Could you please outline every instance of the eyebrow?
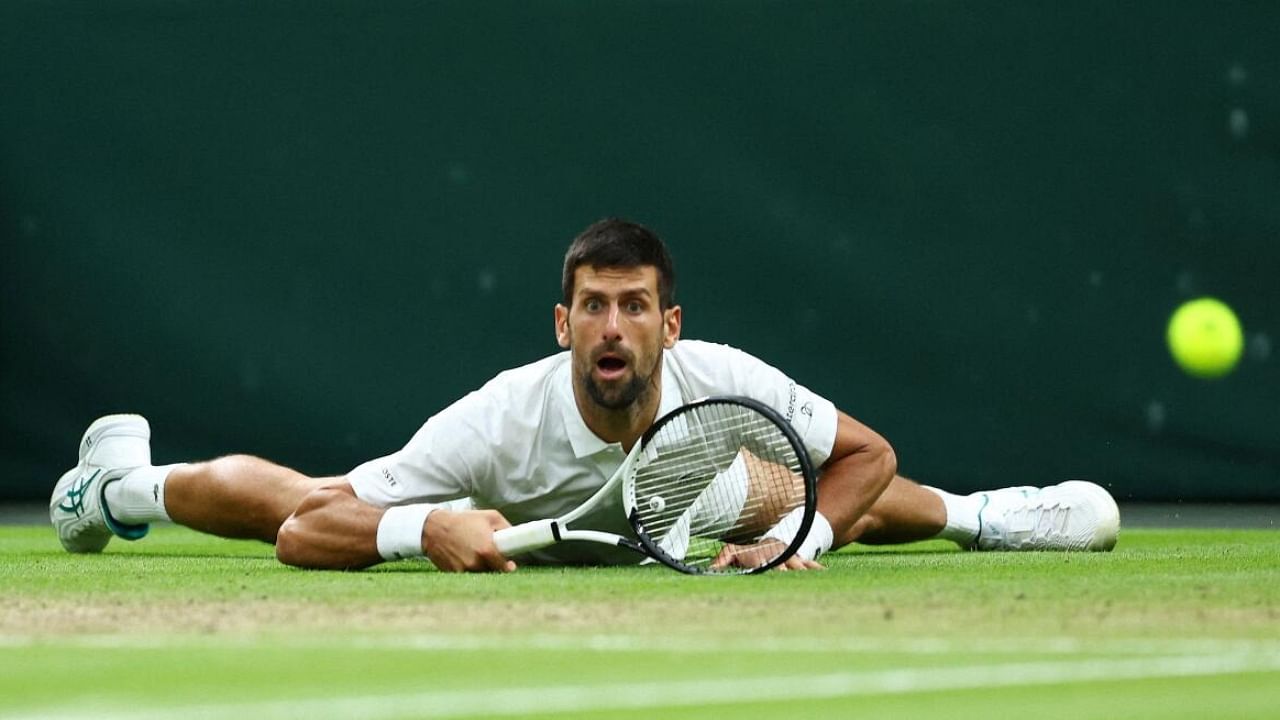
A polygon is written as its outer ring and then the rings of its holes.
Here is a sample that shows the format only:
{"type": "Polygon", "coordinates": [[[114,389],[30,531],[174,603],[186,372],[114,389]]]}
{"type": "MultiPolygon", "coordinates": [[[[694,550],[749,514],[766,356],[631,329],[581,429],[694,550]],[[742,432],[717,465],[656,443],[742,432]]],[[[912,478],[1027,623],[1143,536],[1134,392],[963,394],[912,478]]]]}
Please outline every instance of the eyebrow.
{"type": "MultiPolygon", "coordinates": [[[[623,289],[617,293],[617,297],[624,297],[638,295],[642,295],[646,297],[651,297],[655,294],[646,286],[638,286],[623,289]]],[[[603,289],[595,288],[588,286],[580,286],[574,295],[581,297],[583,296],[606,295],[607,293],[603,289]]]]}

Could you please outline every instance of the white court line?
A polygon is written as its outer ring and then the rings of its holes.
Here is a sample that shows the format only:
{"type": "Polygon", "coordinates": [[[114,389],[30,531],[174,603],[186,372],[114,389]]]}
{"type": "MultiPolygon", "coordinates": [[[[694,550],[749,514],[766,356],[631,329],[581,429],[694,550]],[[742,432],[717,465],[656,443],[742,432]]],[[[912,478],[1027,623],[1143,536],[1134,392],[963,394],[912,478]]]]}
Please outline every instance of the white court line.
{"type": "Polygon", "coordinates": [[[1193,638],[1176,639],[1045,637],[1027,639],[903,638],[855,637],[851,638],[797,637],[727,638],[700,636],[639,636],[619,634],[538,634],[515,636],[456,634],[368,634],[354,637],[242,635],[232,633],[223,635],[147,635],[102,634],[55,636],[45,635],[0,635],[0,649],[40,646],[115,650],[214,649],[249,649],[265,646],[284,649],[347,649],[433,651],[476,651],[505,650],[588,652],[658,652],[676,654],[747,652],[844,653],[896,653],[910,655],[977,654],[1098,655],[1216,655],[1232,653],[1280,653],[1280,640],[1193,638]]]}
{"type": "Polygon", "coordinates": [[[550,713],[718,705],[752,702],[828,699],[857,696],[1022,686],[1280,671],[1280,653],[1208,656],[994,664],[948,668],[907,668],[801,676],[694,680],[686,681],[455,690],[413,693],[200,704],[139,706],[136,700],[120,700],[121,707],[111,709],[104,698],[95,699],[91,707],[64,707],[20,714],[0,714],[0,720],[139,720],[223,720],[303,718],[310,720],[384,720],[407,718],[515,717],[550,713]]]}

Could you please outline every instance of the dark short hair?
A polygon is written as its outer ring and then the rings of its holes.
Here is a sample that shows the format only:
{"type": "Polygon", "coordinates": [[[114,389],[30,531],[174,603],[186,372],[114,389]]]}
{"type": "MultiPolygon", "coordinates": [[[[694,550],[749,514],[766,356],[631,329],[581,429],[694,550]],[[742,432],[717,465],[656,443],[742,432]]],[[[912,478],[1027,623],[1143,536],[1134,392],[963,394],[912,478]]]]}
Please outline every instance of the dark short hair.
{"type": "Polygon", "coordinates": [[[572,306],[576,268],[586,265],[595,268],[630,268],[653,266],[657,270],[659,305],[663,310],[674,305],[675,277],[672,259],[665,245],[658,235],[642,225],[617,218],[606,218],[590,225],[574,239],[565,255],[562,278],[563,303],[568,307],[572,306]]]}

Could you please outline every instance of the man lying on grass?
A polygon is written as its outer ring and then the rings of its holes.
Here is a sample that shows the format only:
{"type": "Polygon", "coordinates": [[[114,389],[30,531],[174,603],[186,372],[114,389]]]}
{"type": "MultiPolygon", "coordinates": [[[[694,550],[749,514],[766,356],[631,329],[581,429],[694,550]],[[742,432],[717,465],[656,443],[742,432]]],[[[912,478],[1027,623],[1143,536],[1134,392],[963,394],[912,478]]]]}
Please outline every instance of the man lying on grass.
{"type": "MultiPolygon", "coordinates": [[[[151,465],[149,423],[138,415],[112,415],[95,420],[81,440],[78,464],[56,482],[49,509],[63,547],[74,553],[100,552],[114,535],[133,541],[145,536],[151,521],[169,520],[205,533],[274,542],[280,562],[308,568],[356,569],[407,556],[424,556],[444,571],[514,571],[517,562],[499,553],[492,534],[512,523],[557,516],[581,503],[612,476],[628,451],[657,417],[696,398],[714,395],[748,396],[774,408],[790,422],[819,471],[817,516],[801,550],[778,569],[814,569],[822,552],[854,542],[884,544],[942,537],[977,550],[1110,550],[1118,538],[1119,512],[1110,494],[1093,482],[1071,481],[1044,488],[1014,487],[959,496],[899,477],[894,452],[881,436],[765,362],[729,346],[680,339],[682,308],[674,302],[675,275],[668,249],[656,234],[637,224],[611,218],[591,225],[572,241],[563,263],[562,300],[554,309],[556,340],[566,351],[502,374],[428,419],[402,450],[358,466],[342,478],[313,478],[258,458],[238,454],[193,464],[151,465]]],[[[590,543],[562,543],[518,558],[528,563],[607,564],[639,562],[636,554],[590,543]]]]}

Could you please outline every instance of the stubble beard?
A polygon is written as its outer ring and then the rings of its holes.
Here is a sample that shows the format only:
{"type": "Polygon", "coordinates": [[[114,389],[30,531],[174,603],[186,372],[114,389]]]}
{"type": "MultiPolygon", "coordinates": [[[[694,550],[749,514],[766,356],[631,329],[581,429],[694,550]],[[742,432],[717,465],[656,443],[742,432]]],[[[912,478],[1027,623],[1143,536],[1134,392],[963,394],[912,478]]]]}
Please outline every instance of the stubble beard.
{"type": "MultiPolygon", "coordinates": [[[[647,374],[641,373],[637,363],[639,359],[634,353],[626,353],[628,363],[632,369],[632,378],[624,383],[615,383],[603,384],[596,381],[593,375],[594,362],[589,363],[579,373],[584,388],[591,399],[597,406],[610,411],[618,411],[628,409],[638,402],[642,403],[646,402],[653,387],[653,381],[661,366],[661,352],[657,356],[647,374]]],[[[600,353],[617,350],[614,346],[603,348],[600,353]]]]}
{"type": "Polygon", "coordinates": [[[596,382],[589,368],[583,377],[584,387],[592,400],[599,406],[609,410],[622,410],[630,407],[637,402],[647,398],[650,386],[650,376],[643,377],[637,373],[633,373],[631,380],[618,387],[606,389],[596,382]]]}

